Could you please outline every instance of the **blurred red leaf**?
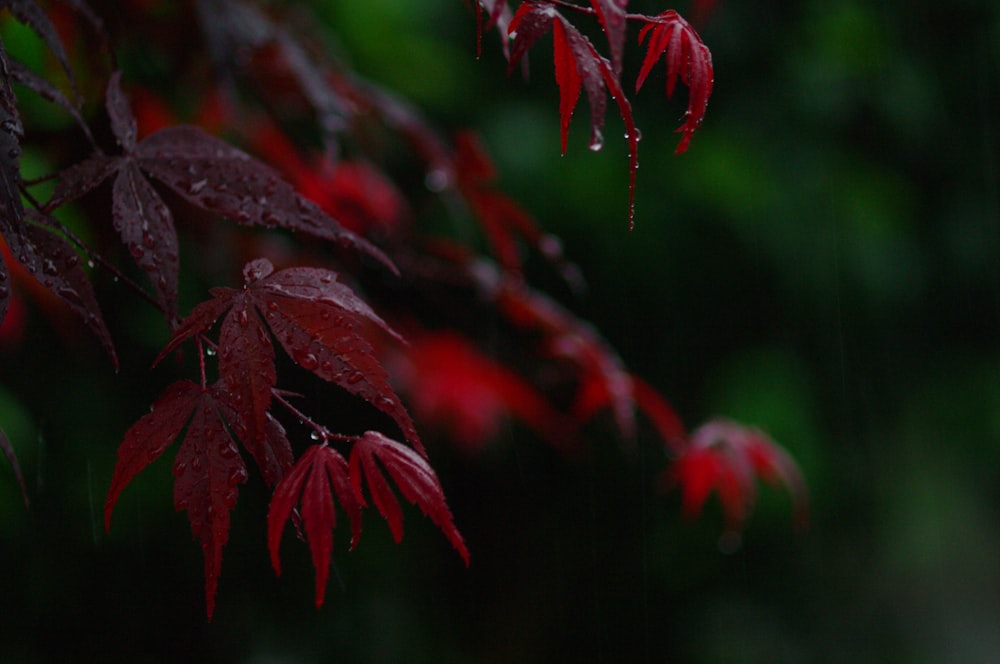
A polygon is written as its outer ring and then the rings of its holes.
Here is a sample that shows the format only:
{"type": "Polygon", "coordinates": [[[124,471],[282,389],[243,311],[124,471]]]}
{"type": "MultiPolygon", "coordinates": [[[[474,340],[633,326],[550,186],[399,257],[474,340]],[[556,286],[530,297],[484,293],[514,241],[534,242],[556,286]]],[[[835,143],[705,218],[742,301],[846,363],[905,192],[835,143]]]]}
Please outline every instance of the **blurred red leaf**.
{"type": "Polygon", "coordinates": [[[790,491],[797,525],[804,528],[808,518],[807,494],[804,481],[797,466],[788,454],[760,430],[727,420],[718,419],[707,422],[693,432],[686,448],[660,478],[665,486],[679,485],[682,492],[683,512],[690,517],[698,515],[711,492],[717,491],[729,530],[737,531],[741,529],[756,499],[756,477],[773,484],[780,482],[790,491]]]}
{"type": "Polygon", "coordinates": [[[445,430],[451,440],[466,450],[477,450],[495,437],[505,417],[512,417],[524,423],[558,448],[565,446],[575,433],[569,420],[552,408],[534,386],[514,372],[478,351],[469,341],[452,332],[429,333],[413,341],[406,350],[407,363],[400,377],[418,420],[445,430]]]}

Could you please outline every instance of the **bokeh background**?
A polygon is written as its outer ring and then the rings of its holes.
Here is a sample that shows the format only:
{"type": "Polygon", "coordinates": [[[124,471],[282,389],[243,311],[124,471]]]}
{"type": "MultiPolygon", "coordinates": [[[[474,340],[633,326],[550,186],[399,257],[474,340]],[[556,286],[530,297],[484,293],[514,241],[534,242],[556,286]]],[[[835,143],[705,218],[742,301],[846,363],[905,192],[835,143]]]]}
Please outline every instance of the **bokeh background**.
{"type": "MultiPolygon", "coordinates": [[[[597,326],[633,369],[667,395],[690,425],[720,413],[766,429],[797,458],[810,485],[811,526],[804,534],[793,531],[788,496],[766,488],[736,550],[719,544],[724,522],[714,500],[696,523],[681,519],[677,493],[659,493],[654,479],[666,462],[651,439],[624,446],[610,428],[594,427],[592,454],[569,461],[513,423],[477,456],[464,456],[431,439],[431,454],[474,560],[467,570],[430,522],[408,509],[404,542],[396,547],[384,525],[370,518],[357,551],[338,533],[326,606],[312,607],[313,572],[306,548],[285,537],[283,578],[274,579],[263,542],[267,495],[252,483],[242,491],[225,557],[214,622],[204,620],[201,553],[184,516],[172,511],[168,460],[153,465],[124,493],[109,535],[100,519],[120,436],[162,387],[149,384],[148,364],[164,339],[143,331],[148,319],[121,312],[115,331],[136,336],[117,376],[72,319],[58,332],[39,314],[19,348],[0,354],[0,420],[26,471],[33,504],[25,511],[8,466],[0,466],[0,661],[472,662],[643,661],[740,662],[989,662],[1000,657],[1000,8],[993,0],[719,1],[701,34],[713,52],[717,79],[706,122],[686,155],[673,155],[685,97],[665,100],[661,64],[633,104],[642,130],[634,231],[626,230],[627,159],[620,121],[609,112],[604,151],[591,154],[581,105],[566,157],[559,157],[558,97],[545,40],[532,52],[530,80],[507,76],[495,34],[488,33],[477,61],[473,12],[457,0],[316,1],[308,4],[336,52],[364,75],[412,99],[442,129],[477,128],[499,165],[502,185],[563,242],[588,279],[588,295],[563,302],[597,326]]],[[[133,42],[118,55],[134,79],[153,79],[168,63],[133,42]]],[[[642,56],[632,31],[625,69],[633,78],[642,56]]],[[[672,5],[633,0],[630,10],[656,14],[672,5]]],[[[29,37],[5,24],[5,44],[29,37]]],[[[143,2],[169,19],[171,3],[143,2]]]]}

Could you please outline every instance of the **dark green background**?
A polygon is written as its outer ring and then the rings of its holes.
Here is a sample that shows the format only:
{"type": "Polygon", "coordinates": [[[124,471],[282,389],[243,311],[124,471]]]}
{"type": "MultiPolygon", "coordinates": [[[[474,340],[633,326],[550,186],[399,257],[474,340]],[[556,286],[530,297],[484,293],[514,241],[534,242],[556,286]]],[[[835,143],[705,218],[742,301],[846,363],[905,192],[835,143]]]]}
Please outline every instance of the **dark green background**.
{"type": "MultiPolygon", "coordinates": [[[[642,134],[634,232],[627,231],[625,131],[610,108],[604,152],[588,152],[583,99],[565,157],[559,157],[558,97],[545,40],[532,52],[532,78],[506,77],[495,33],[487,34],[477,62],[473,14],[457,0],[315,2],[338,52],[363,74],[411,98],[442,128],[477,127],[499,164],[503,187],[560,237],[589,280],[589,296],[566,304],[595,323],[634,369],[671,399],[690,425],[721,413],[765,428],[799,460],[810,487],[813,520],[807,533],[793,533],[787,496],[767,488],[735,554],[723,555],[717,544],[723,521],[714,502],[697,524],[681,520],[677,495],[655,492],[653,479],[665,464],[650,438],[629,452],[606,428],[595,427],[591,458],[569,462],[515,426],[479,458],[458,457],[432,441],[431,454],[474,559],[468,571],[429,521],[409,509],[404,543],[394,546],[384,525],[370,516],[359,548],[350,554],[339,529],[326,607],[312,609],[312,570],[306,549],[286,535],[283,579],[274,579],[264,545],[266,498],[258,480],[242,492],[223,566],[215,620],[204,622],[201,554],[184,517],[171,511],[169,462],[159,461],[124,492],[110,536],[99,519],[118,441],[158,390],[146,368],[163,339],[136,332],[117,377],[98,354],[79,328],[56,336],[38,319],[22,349],[0,356],[0,423],[19,452],[34,502],[25,512],[7,466],[0,471],[0,661],[420,661],[989,662],[1000,658],[1000,206],[998,179],[1000,94],[1000,10],[993,0],[741,2],[722,0],[702,34],[713,53],[717,76],[706,122],[686,155],[673,156],[685,95],[666,101],[661,64],[633,103],[642,134]]],[[[119,54],[136,77],[166,65],[138,48],[119,54]]],[[[630,31],[625,80],[633,80],[642,56],[630,31]]],[[[150,324],[139,315],[122,314],[115,331],[150,324]]],[[[632,1],[630,10],[657,13],[669,5],[632,1]]]]}

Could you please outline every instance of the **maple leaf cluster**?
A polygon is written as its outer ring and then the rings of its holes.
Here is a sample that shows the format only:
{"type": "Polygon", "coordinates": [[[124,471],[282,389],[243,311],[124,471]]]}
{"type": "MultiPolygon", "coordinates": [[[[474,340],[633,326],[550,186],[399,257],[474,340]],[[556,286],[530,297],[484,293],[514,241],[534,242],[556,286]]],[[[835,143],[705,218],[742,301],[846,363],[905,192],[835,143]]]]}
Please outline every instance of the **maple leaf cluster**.
{"type": "MultiPolygon", "coordinates": [[[[703,121],[714,81],[711,53],[692,26],[674,10],[667,10],[655,16],[627,13],[628,0],[591,0],[589,7],[561,0],[527,0],[511,16],[505,0],[478,3],[481,35],[483,8],[488,12],[487,27],[497,25],[505,45],[508,37],[512,45],[504,51],[509,63],[508,73],[512,72],[539,39],[551,32],[553,40],[554,73],[559,89],[562,154],[566,153],[569,127],[582,90],[586,93],[590,109],[590,149],[596,151],[604,146],[603,132],[608,96],[616,103],[624,126],[629,155],[629,225],[634,224],[634,198],[641,133],[636,125],[631,105],[621,82],[627,22],[642,24],[637,38],[640,44],[648,37],[646,54],[635,84],[637,94],[661,55],[666,63],[666,97],[672,97],[679,78],[690,90],[684,124],[676,131],[684,134],[676,150],[679,155],[687,150],[693,135],[703,121]],[[610,58],[604,57],[589,39],[566,17],[569,12],[595,15],[608,41],[610,58]]],[[[710,10],[702,2],[698,12],[710,10]]]]}
{"type": "MultiPolygon", "coordinates": [[[[196,377],[172,381],[122,438],[105,505],[105,527],[127,485],[173,445],[174,507],[185,512],[204,553],[207,614],[212,617],[231,516],[251,458],[272,495],[267,522],[270,559],[280,575],[280,544],[288,521],[308,544],[316,570],[315,605],[324,603],[338,511],[348,519],[351,549],[358,544],[365,507],[374,506],[398,543],[403,536],[401,496],[434,522],[467,565],[471,558],[419,433],[418,424],[444,434],[471,453],[491,440],[506,417],[518,420],[561,451],[581,446],[584,425],[606,411],[626,439],[636,431],[638,413],[656,429],[670,463],[663,484],[681,488],[685,513],[698,512],[712,490],[718,490],[730,527],[742,527],[756,493],[756,476],[786,483],[804,514],[804,485],[791,458],[761,432],[732,422],[710,422],[689,435],[669,403],[630,370],[595,328],[528,283],[521,265],[526,252],[536,252],[578,293],[584,289],[579,271],[527,211],[500,191],[490,155],[474,133],[445,138],[410,104],[314,50],[253,4],[236,0],[199,0],[194,6],[220,83],[207,91],[190,125],[150,90],[128,85],[112,57],[87,78],[104,81],[103,116],[83,117],[81,93],[63,42],[68,31],[108,44],[101,21],[82,0],[64,0],[62,9],[84,19],[57,28],[33,0],[12,0],[0,5],[39,35],[68,81],[67,92],[0,51],[0,224],[6,251],[0,265],[0,318],[13,319],[19,293],[39,288],[80,316],[117,367],[117,352],[90,279],[90,268],[105,270],[160,312],[171,336],[152,364],[156,369],[192,346],[196,377]],[[22,178],[19,158],[24,132],[12,83],[23,86],[68,113],[89,147],[88,153],[53,175],[54,191],[42,202],[22,178]],[[488,248],[487,255],[419,228],[413,208],[418,197],[379,166],[378,153],[364,139],[375,133],[407,149],[424,173],[429,196],[447,197],[458,221],[475,222],[488,248]],[[242,285],[211,287],[208,297],[182,316],[179,283],[185,268],[183,232],[203,223],[226,229],[226,248],[242,269],[242,285]],[[357,398],[386,429],[349,432],[352,422],[326,423],[303,411],[296,391],[286,389],[292,372],[357,398]],[[109,194],[110,208],[90,221],[108,225],[122,246],[92,247],[59,220],[63,209],[109,194]],[[462,315],[479,308],[503,321],[524,363],[506,362],[485,352],[462,315]],[[307,148],[291,138],[287,125],[312,126],[320,147],[307,148]],[[446,305],[427,326],[428,292],[446,305]],[[312,442],[301,447],[290,432],[305,428],[312,442]],[[284,238],[281,252],[259,239],[264,235],[284,238]],[[273,106],[275,88],[287,104],[273,106]]],[[[513,12],[504,0],[476,2],[480,28],[496,26],[512,70],[540,38],[552,32],[563,152],[579,95],[585,90],[590,107],[591,148],[600,149],[608,94],[615,101],[625,125],[630,157],[629,220],[632,216],[639,135],[621,80],[627,24],[638,23],[646,53],[635,86],[637,92],[661,57],[666,61],[668,98],[679,80],[690,89],[678,152],[686,151],[705,114],[713,82],[711,55],[692,27],[672,9],[655,16],[629,14],[624,0],[594,0],[588,6],[559,1],[526,1],[513,12]],[[568,17],[593,16],[608,40],[610,58],[603,55],[568,17]]],[[[0,431],[0,448],[15,470],[27,504],[28,494],[9,440],[0,431]]]]}

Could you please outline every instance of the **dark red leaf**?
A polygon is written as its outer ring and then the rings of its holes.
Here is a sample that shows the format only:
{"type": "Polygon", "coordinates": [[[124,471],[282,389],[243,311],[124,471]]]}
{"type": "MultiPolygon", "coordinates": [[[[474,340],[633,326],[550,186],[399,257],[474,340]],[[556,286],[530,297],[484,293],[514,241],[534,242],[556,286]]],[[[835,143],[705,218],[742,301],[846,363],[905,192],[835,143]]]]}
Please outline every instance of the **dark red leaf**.
{"type": "Polygon", "coordinates": [[[10,75],[13,80],[32,90],[44,99],[60,106],[71,115],[81,130],[93,144],[94,140],[89,127],[86,123],[75,104],[69,100],[61,90],[49,81],[15,60],[8,60],[6,64],[10,75]]]}
{"type": "Polygon", "coordinates": [[[612,66],[616,77],[621,75],[626,26],[626,7],[629,0],[591,0],[591,4],[596,13],[608,39],[611,55],[612,66]]]}
{"type": "Polygon", "coordinates": [[[337,281],[336,272],[314,268],[290,268],[275,273],[269,260],[259,259],[247,264],[244,272],[246,283],[243,290],[217,289],[213,300],[200,304],[181,325],[161,353],[157,361],[185,340],[207,331],[227,309],[220,365],[223,383],[234,386],[233,401],[247,427],[259,432],[260,423],[274,383],[274,354],[260,352],[263,344],[272,343],[260,318],[289,355],[299,366],[365,400],[394,419],[408,440],[423,455],[425,451],[410,417],[388,380],[388,376],[362,332],[365,323],[373,323],[398,339],[398,335],[348,287],[337,281]],[[239,358],[242,353],[253,353],[255,357],[239,358]]]}
{"type": "Polygon", "coordinates": [[[554,6],[548,2],[525,1],[521,3],[508,25],[508,35],[513,41],[511,48],[508,66],[508,76],[536,41],[551,30],[553,21],[558,14],[554,6]]]}
{"type": "Polygon", "coordinates": [[[300,366],[362,398],[394,419],[408,441],[423,455],[427,455],[409,415],[388,381],[388,374],[377,359],[371,346],[361,334],[361,318],[333,305],[271,295],[266,302],[275,306],[265,313],[268,323],[285,350],[300,366]]]}
{"type": "Polygon", "coordinates": [[[261,471],[266,484],[273,488],[294,463],[294,455],[284,427],[268,412],[264,425],[263,438],[252,438],[244,435],[241,439],[254,458],[261,471]]]}
{"type": "MultiPolygon", "coordinates": [[[[20,231],[4,231],[5,238],[15,258],[47,289],[57,296],[81,317],[102,344],[117,370],[118,362],[110,334],[105,324],[91,284],[80,264],[80,256],[72,246],[62,237],[42,226],[33,224],[24,224],[20,231]]],[[[37,223],[48,223],[47,218],[33,210],[27,210],[25,215],[37,223]]]]}
{"type": "Polygon", "coordinates": [[[105,506],[105,528],[109,529],[113,509],[121,492],[134,476],[159,457],[181,432],[187,423],[195,406],[202,394],[201,388],[191,381],[181,381],[171,385],[154,404],[150,412],[139,420],[126,432],[125,437],[117,452],[118,457],[105,506]]]}
{"type": "MultiPolygon", "coordinates": [[[[171,212],[155,190],[132,160],[125,160],[121,164],[113,185],[112,219],[115,227],[136,263],[149,275],[158,300],[168,320],[173,322],[177,316],[177,289],[179,269],[178,242],[171,212]]],[[[135,128],[132,124],[132,141],[135,128]]]]}
{"type": "MultiPolygon", "coordinates": [[[[52,52],[66,74],[74,92],[77,92],[77,85],[64,47],[56,29],[39,5],[33,0],[1,0],[0,7],[9,9],[19,22],[29,27],[42,39],[52,52]]],[[[84,3],[77,1],[81,5],[84,3]]]]}
{"type": "MultiPolygon", "coordinates": [[[[246,445],[263,446],[266,436],[268,419],[267,414],[271,401],[271,391],[277,380],[274,351],[268,332],[249,298],[239,297],[222,323],[219,338],[219,373],[228,392],[230,400],[246,430],[241,432],[240,438],[246,445]]],[[[261,465],[262,472],[269,466],[261,465]]]]}
{"type": "Polygon", "coordinates": [[[121,87],[121,70],[114,72],[109,80],[106,96],[106,104],[112,130],[122,150],[127,154],[132,153],[136,147],[137,125],[136,119],[132,112],[129,102],[121,87]]]}
{"type": "Polygon", "coordinates": [[[362,472],[375,506],[386,520],[397,543],[401,541],[403,533],[402,512],[394,493],[383,475],[383,467],[388,473],[405,499],[419,507],[442,531],[468,566],[469,554],[462,537],[453,522],[453,518],[436,475],[426,460],[412,449],[375,431],[368,431],[355,443],[350,455],[350,477],[356,496],[362,505],[366,505],[362,485],[362,472]]]}
{"type": "Polygon", "coordinates": [[[606,106],[602,67],[611,67],[596,51],[587,38],[560,14],[551,3],[543,2],[524,2],[517,10],[508,29],[514,39],[508,73],[534,43],[549,30],[553,30],[555,73],[560,89],[560,106],[563,152],[565,152],[566,134],[581,86],[586,90],[591,110],[591,150],[599,150],[603,145],[602,130],[606,106]]]}
{"type": "Polygon", "coordinates": [[[111,157],[101,154],[93,154],[88,158],[63,170],[59,175],[54,192],[44,208],[48,212],[81,197],[99,186],[113,173],[117,171],[122,166],[122,157],[111,157]]]}
{"type": "Polygon", "coordinates": [[[210,391],[204,391],[196,404],[182,444],[174,463],[174,509],[187,511],[193,534],[201,543],[205,558],[206,596],[207,614],[210,621],[213,613],[223,548],[228,539],[230,520],[229,512],[234,508],[237,500],[237,486],[247,480],[247,470],[216,404],[217,396],[210,391]]]}
{"type": "Polygon", "coordinates": [[[361,530],[361,507],[351,487],[348,464],[336,450],[325,445],[316,445],[309,448],[277,486],[272,497],[268,517],[268,542],[272,563],[277,574],[281,574],[279,551],[282,533],[296,502],[300,503],[300,509],[316,572],[316,608],[320,607],[324,601],[333,544],[333,530],[336,525],[334,495],[351,522],[352,533],[351,548],[356,546],[361,530]]]}
{"type": "Polygon", "coordinates": [[[129,429],[118,451],[118,458],[105,504],[105,526],[109,529],[113,509],[121,492],[134,476],[160,456],[185,428],[184,440],[173,464],[175,509],[187,511],[193,534],[201,542],[205,557],[206,603],[208,618],[212,616],[222,558],[222,550],[227,540],[230,521],[229,513],[235,505],[237,497],[237,485],[246,481],[247,471],[220,411],[220,393],[212,388],[203,388],[190,381],[180,381],[170,386],[154,405],[152,410],[129,429]]]}
{"type": "Polygon", "coordinates": [[[135,155],[141,168],[193,204],[207,211],[224,216],[244,225],[282,228],[304,232],[371,256],[394,270],[391,261],[376,247],[342,227],[324,213],[316,204],[301,196],[274,170],[262,162],[193,126],[175,126],[162,129],[150,135],[137,145],[135,155]]]}
{"type": "Polygon", "coordinates": [[[666,92],[668,98],[672,96],[678,77],[689,89],[689,99],[684,123],[677,131],[684,134],[676,150],[678,154],[685,152],[694,133],[699,127],[704,117],[714,81],[711,53],[692,26],[673,10],[668,10],[649,20],[639,33],[639,42],[650,36],[646,54],[636,82],[636,91],[638,92],[658,58],[665,53],[667,71],[666,92]]]}

